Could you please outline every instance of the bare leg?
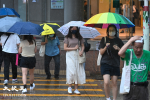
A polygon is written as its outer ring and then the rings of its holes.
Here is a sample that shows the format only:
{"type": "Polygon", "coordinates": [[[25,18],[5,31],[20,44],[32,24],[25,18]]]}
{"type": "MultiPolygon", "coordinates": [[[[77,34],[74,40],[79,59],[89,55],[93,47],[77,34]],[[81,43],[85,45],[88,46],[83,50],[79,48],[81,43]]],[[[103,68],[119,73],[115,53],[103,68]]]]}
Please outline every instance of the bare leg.
{"type": "Polygon", "coordinates": [[[74,84],[75,88],[74,86],[75,90],[78,89],[78,84],[74,84]]]}
{"type": "Polygon", "coordinates": [[[69,87],[72,87],[72,84],[69,84],[69,87]]]}
{"type": "Polygon", "coordinates": [[[109,87],[110,79],[110,75],[109,74],[105,74],[104,76],[103,74],[104,84],[104,89],[106,96],[106,98],[109,98],[110,96],[110,91],[109,87]]]}
{"type": "Polygon", "coordinates": [[[24,85],[26,85],[26,84],[27,80],[26,82],[27,78],[27,70],[29,69],[26,68],[22,68],[22,80],[24,85]]]}
{"type": "Polygon", "coordinates": [[[29,69],[30,79],[30,84],[33,84],[34,80],[34,67],[33,69],[29,69]]]}
{"type": "Polygon", "coordinates": [[[112,90],[113,96],[113,100],[116,100],[117,96],[118,89],[117,86],[117,78],[119,77],[115,76],[111,76],[112,84],[112,90]]]}

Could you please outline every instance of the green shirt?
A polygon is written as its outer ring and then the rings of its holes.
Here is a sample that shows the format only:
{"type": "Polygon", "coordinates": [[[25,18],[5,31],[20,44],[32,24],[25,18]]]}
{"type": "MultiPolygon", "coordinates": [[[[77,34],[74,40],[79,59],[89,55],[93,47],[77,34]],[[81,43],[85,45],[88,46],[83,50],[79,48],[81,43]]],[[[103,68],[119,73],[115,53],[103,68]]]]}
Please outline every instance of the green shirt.
{"type": "MultiPolygon", "coordinates": [[[[134,49],[131,49],[132,51],[132,55],[131,70],[131,82],[143,82],[147,81],[148,73],[149,70],[150,72],[150,53],[149,51],[143,50],[143,56],[142,54],[141,58],[137,58],[133,50],[134,49]]],[[[125,53],[125,58],[122,58],[122,60],[125,60],[127,65],[129,64],[130,56],[131,53],[130,49],[127,49],[127,51],[125,53]]]]}

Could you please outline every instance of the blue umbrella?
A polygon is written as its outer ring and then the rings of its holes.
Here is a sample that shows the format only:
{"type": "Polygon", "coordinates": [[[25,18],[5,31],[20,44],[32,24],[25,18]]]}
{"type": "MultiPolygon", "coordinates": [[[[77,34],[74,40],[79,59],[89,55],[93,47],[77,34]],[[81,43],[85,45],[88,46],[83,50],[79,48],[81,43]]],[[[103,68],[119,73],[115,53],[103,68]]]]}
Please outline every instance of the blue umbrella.
{"type": "Polygon", "coordinates": [[[10,32],[17,33],[19,35],[40,35],[41,32],[44,31],[42,27],[40,25],[32,23],[33,22],[17,22],[7,31],[10,32]]]}
{"type": "Polygon", "coordinates": [[[0,8],[0,16],[5,16],[14,15],[20,17],[20,16],[14,9],[10,8],[0,8]]]}

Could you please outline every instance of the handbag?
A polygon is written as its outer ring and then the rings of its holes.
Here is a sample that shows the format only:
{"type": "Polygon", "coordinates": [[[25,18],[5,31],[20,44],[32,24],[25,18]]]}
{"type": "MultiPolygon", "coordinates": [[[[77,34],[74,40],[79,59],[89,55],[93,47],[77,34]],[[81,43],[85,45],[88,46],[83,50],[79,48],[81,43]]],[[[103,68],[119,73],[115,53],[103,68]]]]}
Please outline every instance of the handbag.
{"type": "MultiPolygon", "coordinates": [[[[85,53],[84,51],[81,57],[79,54],[79,53],[82,49],[81,44],[80,42],[79,49],[77,49],[78,53],[78,62],[81,63],[85,63],[86,59],[85,53]]],[[[79,41],[78,42],[79,44],[79,41]]]]}
{"type": "MultiPolygon", "coordinates": [[[[39,50],[39,56],[44,57],[45,53],[45,45],[41,45],[41,46],[39,50]]],[[[44,37],[45,39],[46,41],[46,37],[44,37]]]]}
{"type": "Polygon", "coordinates": [[[39,56],[44,57],[45,53],[45,45],[41,45],[39,52],[39,56]]]}
{"type": "MultiPolygon", "coordinates": [[[[100,53],[100,50],[98,55],[97,62],[97,66],[100,66],[100,63],[102,56],[100,53]]],[[[104,43],[106,43],[106,37],[103,38],[105,39],[104,43]]]]}
{"type": "Polygon", "coordinates": [[[124,67],[122,69],[122,74],[120,88],[120,94],[128,94],[130,90],[130,80],[131,68],[132,54],[132,50],[129,51],[131,51],[130,58],[129,65],[126,65],[126,61],[124,61],[124,67]]]}

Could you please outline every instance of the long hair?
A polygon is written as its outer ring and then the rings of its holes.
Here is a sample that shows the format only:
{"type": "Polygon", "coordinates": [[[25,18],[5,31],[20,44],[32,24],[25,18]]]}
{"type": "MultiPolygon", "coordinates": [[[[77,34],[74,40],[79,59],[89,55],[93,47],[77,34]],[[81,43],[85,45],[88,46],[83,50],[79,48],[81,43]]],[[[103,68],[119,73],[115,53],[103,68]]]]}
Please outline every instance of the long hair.
{"type": "Polygon", "coordinates": [[[109,36],[109,29],[110,27],[114,27],[115,31],[116,32],[115,37],[117,37],[117,30],[116,26],[111,24],[112,25],[109,25],[106,31],[107,35],[108,38],[109,36]]]}
{"type": "Polygon", "coordinates": [[[35,41],[33,37],[33,35],[24,35],[23,38],[23,40],[27,40],[28,41],[30,45],[34,43],[32,42],[35,41]]]}
{"type": "Polygon", "coordinates": [[[72,40],[72,36],[71,29],[74,27],[78,28],[77,29],[77,33],[75,35],[76,38],[80,40],[84,39],[83,38],[80,33],[79,31],[81,30],[77,27],[75,26],[70,26],[68,34],[67,33],[66,38],[71,38],[72,40]]]}

